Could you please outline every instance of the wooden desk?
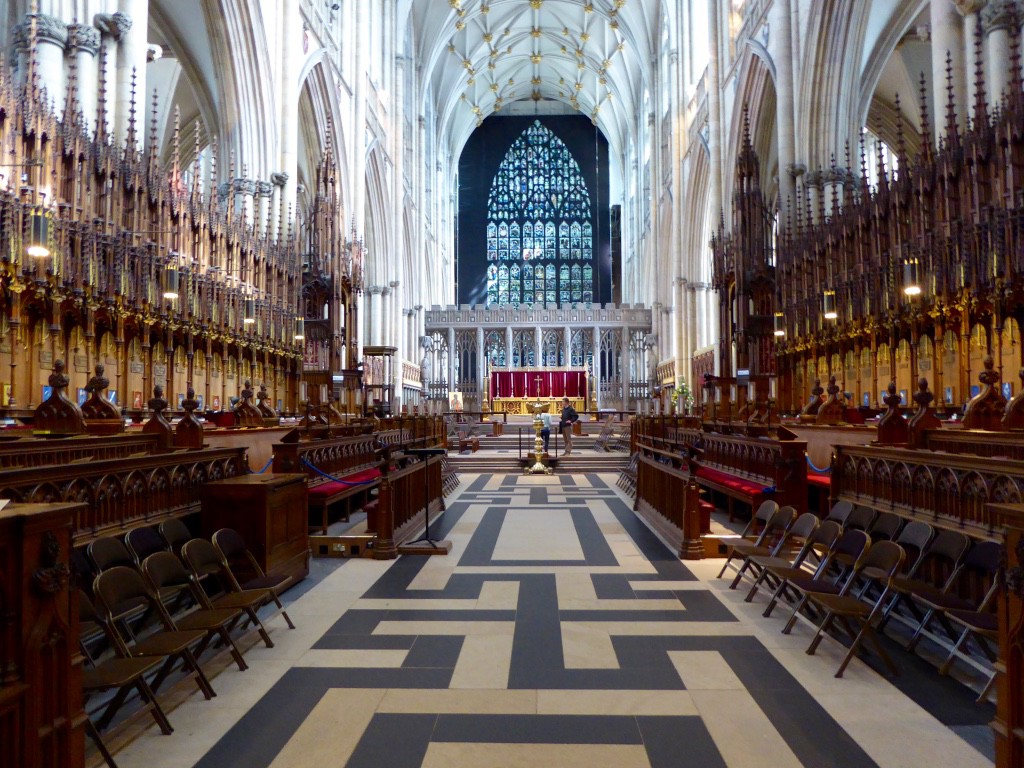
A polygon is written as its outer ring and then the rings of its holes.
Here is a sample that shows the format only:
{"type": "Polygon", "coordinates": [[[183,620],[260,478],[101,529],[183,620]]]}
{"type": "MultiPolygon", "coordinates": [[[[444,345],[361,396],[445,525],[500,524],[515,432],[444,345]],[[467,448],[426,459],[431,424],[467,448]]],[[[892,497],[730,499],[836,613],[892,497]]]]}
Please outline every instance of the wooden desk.
{"type": "Polygon", "coordinates": [[[201,529],[203,536],[208,538],[220,528],[232,528],[241,535],[261,567],[269,574],[289,576],[295,584],[308,576],[310,554],[308,534],[306,476],[300,473],[275,474],[267,473],[245,475],[205,484],[202,493],[201,529]]]}

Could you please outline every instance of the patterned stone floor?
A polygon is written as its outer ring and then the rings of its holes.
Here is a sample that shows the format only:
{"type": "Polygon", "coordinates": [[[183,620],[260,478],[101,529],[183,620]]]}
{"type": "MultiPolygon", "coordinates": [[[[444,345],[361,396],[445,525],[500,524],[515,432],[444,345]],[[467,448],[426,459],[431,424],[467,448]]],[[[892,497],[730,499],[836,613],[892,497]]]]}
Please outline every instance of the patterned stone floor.
{"type": "Polygon", "coordinates": [[[828,639],[814,657],[804,654],[811,628],[800,624],[791,636],[780,635],[781,616],[762,619],[763,603],[747,604],[715,576],[721,560],[682,565],[635,515],[607,475],[512,476],[468,475],[435,533],[454,543],[450,557],[343,561],[288,608],[299,629],[288,631],[280,618],[271,623],[276,648],[253,647],[247,673],[231,667],[213,681],[219,695],[209,703],[196,696],[170,714],[176,733],[164,738],[152,729],[116,756],[121,768],[348,766],[354,768],[577,766],[588,768],[678,768],[686,766],[805,766],[809,768],[888,766],[991,766],[991,762],[947,726],[956,716],[941,719],[858,660],[840,681],[832,677],[844,649],[828,639]]]}

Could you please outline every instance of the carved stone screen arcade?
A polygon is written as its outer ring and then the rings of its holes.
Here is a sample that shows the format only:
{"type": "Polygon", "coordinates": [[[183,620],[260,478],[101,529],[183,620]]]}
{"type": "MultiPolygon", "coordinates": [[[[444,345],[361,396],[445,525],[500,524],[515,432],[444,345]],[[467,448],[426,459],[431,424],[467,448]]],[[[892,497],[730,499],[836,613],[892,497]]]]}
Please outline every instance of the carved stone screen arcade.
{"type": "Polygon", "coordinates": [[[606,140],[588,119],[579,116],[491,117],[470,138],[460,159],[458,254],[458,302],[490,306],[570,306],[609,302],[611,279],[608,194],[608,157],[606,140]]]}

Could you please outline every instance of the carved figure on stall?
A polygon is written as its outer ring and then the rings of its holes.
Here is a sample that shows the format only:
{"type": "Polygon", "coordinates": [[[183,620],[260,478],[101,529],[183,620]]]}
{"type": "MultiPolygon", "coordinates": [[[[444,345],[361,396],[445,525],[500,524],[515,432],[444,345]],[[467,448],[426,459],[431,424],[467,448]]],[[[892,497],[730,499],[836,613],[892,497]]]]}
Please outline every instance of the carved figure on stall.
{"type": "Polygon", "coordinates": [[[652,390],[659,385],[657,377],[657,369],[660,361],[658,352],[657,341],[657,334],[653,333],[648,333],[644,339],[644,344],[647,351],[647,381],[652,390]]]}
{"type": "Polygon", "coordinates": [[[423,355],[421,359],[421,380],[425,394],[428,390],[429,386],[432,382],[432,349],[433,345],[432,338],[427,335],[423,335],[420,340],[420,344],[423,351],[423,355]]]}

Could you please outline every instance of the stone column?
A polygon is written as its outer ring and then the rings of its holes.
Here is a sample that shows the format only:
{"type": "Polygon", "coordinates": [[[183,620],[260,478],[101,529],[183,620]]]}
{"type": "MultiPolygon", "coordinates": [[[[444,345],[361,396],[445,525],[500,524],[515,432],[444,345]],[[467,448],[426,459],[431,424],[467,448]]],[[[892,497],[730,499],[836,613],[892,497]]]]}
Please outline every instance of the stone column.
{"type": "MultiPolygon", "coordinates": [[[[984,26],[987,37],[988,58],[987,77],[987,93],[989,104],[995,106],[1006,96],[1010,83],[1009,70],[1010,32],[1011,26],[1017,23],[1017,5],[1015,0],[990,0],[983,14],[984,26]]],[[[932,0],[933,6],[937,0],[932,0]]]]}
{"type": "Polygon", "coordinates": [[[415,344],[419,344],[421,339],[425,334],[425,313],[423,305],[415,305],[413,310],[414,314],[414,326],[415,330],[414,334],[415,344]]]}
{"type": "Polygon", "coordinates": [[[388,320],[390,313],[392,297],[392,292],[388,284],[381,286],[381,294],[379,322],[375,324],[375,328],[374,337],[378,339],[378,343],[382,345],[390,345],[390,340],[389,335],[388,320]]]}
{"type": "Polygon", "coordinates": [[[627,326],[621,329],[622,339],[622,363],[620,367],[620,383],[621,387],[620,394],[622,405],[622,410],[628,409],[629,397],[629,388],[632,378],[632,366],[635,361],[630,345],[630,330],[627,326]]]}
{"type": "Polygon", "coordinates": [[[399,291],[400,285],[399,281],[392,281],[388,283],[391,290],[390,312],[388,316],[389,334],[389,343],[397,349],[393,359],[392,376],[392,382],[397,404],[396,409],[400,408],[403,383],[404,342],[403,338],[404,324],[399,321],[401,300],[401,295],[399,291]]]}
{"type": "Polygon", "coordinates": [[[662,314],[662,327],[664,335],[662,338],[661,351],[659,358],[660,362],[665,362],[670,359],[674,359],[676,346],[674,329],[672,321],[673,317],[673,306],[663,307],[662,314]]]}
{"type": "Polygon", "coordinates": [[[66,94],[66,84],[64,64],[64,53],[68,43],[69,25],[55,16],[43,12],[30,15],[12,31],[15,48],[27,54],[31,40],[33,20],[35,24],[37,83],[40,88],[45,88],[48,102],[55,104],[58,115],[62,113],[66,94]]]}
{"type": "Polygon", "coordinates": [[[775,66],[776,76],[776,117],[778,140],[779,194],[778,205],[780,226],[784,228],[790,216],[790,207],[796,202],[794,178],[786,170],[795,163],[795,136],[793,80],[793,55],[790,12],[790,0],[774,0],[769,12],[770,16],[772,58],[775,66]]]}
{"type": "Polygon", "coordinates": [[[543,355],[542,330],[540,326],[534,326],[534,340],[535,362],[535,367],[540,368],[544,366],[543,355]]]}
{"type": "Polygon", "coordinates": [[[484,402],[486,370],[484,340],[484,330],[482,325],[478,325],[476,331],[477,367],[477,395],[479,403],[478,409],[482,410],[482,406],[484,402]]]}
{"type": "Polygon", "coordinates": [[[572,367],[572,356],[571,352],[572,332],[571,326],[566,325],[563,330],[565,356],[564,357],[564,368],[568,369],[572,367]]]}
{"type": "MultiPolygon", "coordinates": [[[[935,110],[935,138],[937,142],[946,134],[947,114],[949,103],[949,92],[947,88],[947,53],[950,58],[953,96],[957,104],[957,128],[963,130],[966,111],[966,100],[965,45],[963,30],[963,20],[956,7],[954,0],[930,0],[930,22],[932,46],[932,79],[935,110]]],[[[1006,73],[1006,58],[1001,64],[1006,73]]]]}
{"type": "MultiPolygon", "coordinates": [[[[708,343],[717,345],[720,340],[720,308],[717,291],[713,290],[710,285],[705,284],[705,295],[708,306],[708,311],[706,316],[709,318],[709,336],[708,343]]],[[[715,358],[715,371],[716,375],[721,375],[721,361],[718,355],[715,358]]]]}
{"type": "Polygon", "coordinates": [[[506,326],[506,364],[509,369],[511,369],[513,365],[512,351],[513,337],[513,330],[511,326],[506,326]]]}
{"type": "Polygon", "coordinates": [[[675,382],[678,389],[681,378],[690,378],[684,374],[686,353],[686,334],[684,321],[685,309],[686,281],[682,278],[677,277],[674,282],[674,333],[675,382]]]}
{"type": "Polygon", "coordinates": [[[368,336],[370,345],[374,346],[378,346],[382,343],[381,336],[382,303],[381,296],[384,290],[383,286],[371,286],[366,289],[366,293],[369,297],[369,331],[368,336]]]}
{"type": "Polygon", "coordinates": [[[719,24],[721,0],[708,0],[709,36],[710,36],[707,92],[709,129],[708,144],[710,159],[710,190],[708,206],[714,231],[723,208],[722,189],[722,146],[721,133],[722,129],[719,50],[720,40],[719,24]]]}
{"type": "Polygon", "coordinates": [[[264,235],[271,231],[273,226],[271,221],[272,213],[272,201],[274,190],[274,186],[271,182],[261,181],[256,182],[258,203],[257,208],[257,215],[258,219],[256,226],[257,231],[264,235]]]}
{"type": "Polygon", "coordinates": [[[447,377],[448,391],[450,392],[455,390],[457,383],[455,372],[456,364],[455,331],[454,327],[449,326],[448,331],[448,364],[447,377]]]}
{"type": "Polygon", "coordinates": [[[600,327],[595,325],[592,330],[592,345],[593,361],[592,370],[593,386],[597,401],[599,411],[602,406],[602,395],[600,387],[601,377],[601,334],[600,327]]]}
{"type": "MultiPolygon", "coordinates": [[[[973,118],[976,93],[975,71],[978,64],[978,52],[975,48],[975,40],[980,20],[979,13],[986,4],[988,0],[954,0],[957,9],[963,17],[963,31],[965,54],[965,74],[967,94],[967,102],[965,111],[973,118]]],[[[981,60],[981,72],[985,73],[984,54],[984,49],[980,52],[981,60]]]]}
{"type": "Polygon", "coordinates": [[[98,66],[97,57],[100,49],[101,39],[99,30],[90,25],[76,24],[69,27],[68,50],[76,59],[79,105],[87,128],[90,133],[94,135],[98,101],[98,66]]]}
{"type": "MultiPolygon", "coordinates": [[[[686,293],[687,315],[686,322],[688,330],[688,341],[686,371],[686,376],[688,380],[693,376],[692,369],[692,364],[696,349],[701,346],[697,321],[698,309],[698,299],[696,285],[691,283],[687,288],[686,293]]],[[[694,391],[695,382],[690,381],[690,391],[694,391]]]]}

